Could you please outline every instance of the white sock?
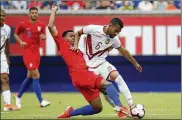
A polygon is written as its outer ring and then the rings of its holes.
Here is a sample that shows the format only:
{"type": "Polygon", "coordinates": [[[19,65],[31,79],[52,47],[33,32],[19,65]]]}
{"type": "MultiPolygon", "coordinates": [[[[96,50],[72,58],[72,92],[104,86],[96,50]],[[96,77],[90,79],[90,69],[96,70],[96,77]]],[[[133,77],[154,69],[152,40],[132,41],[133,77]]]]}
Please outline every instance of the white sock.
{"type": "Polygon", "coordinates": [[[10,90],[5,90],[7,91],[3,91],[2,93],[4,100],[4,104],[7,105],[5,104],[10,104],[11,100],[11,95],[10,90]]]}
{"type": "Polygon", "coordinates": [[[115,80],[115,82],[118,86],[119,90],[123,95],[127,101],[127,102],[129,106],[133,105],[133,102],[131,94],[129,89],[127,85],[123,79],[119,74],[118,76],[115,80]]]}
{"type": "Polygon", "coordinates": [[[114,103],[108,95],[104,95],[106,101],[113,107],[115,107],[115,104],[114,103]]]}

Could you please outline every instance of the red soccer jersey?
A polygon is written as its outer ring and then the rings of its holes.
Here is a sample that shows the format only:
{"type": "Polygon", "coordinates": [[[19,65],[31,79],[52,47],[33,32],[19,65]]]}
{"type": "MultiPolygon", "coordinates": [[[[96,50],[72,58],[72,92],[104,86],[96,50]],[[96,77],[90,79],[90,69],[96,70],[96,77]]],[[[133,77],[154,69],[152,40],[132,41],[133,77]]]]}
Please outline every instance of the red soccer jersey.
{"type": "Polygon", "coordinates": [[[70,48],[72,45],[68,42],[58,35],[59,36],[54,37],[54,40],[57,46],[59,51],[60,51],[60,53],[67,65],[70,72],[72,71],[79,70],[87,68],[86,63],[83,57],[83,53],[79,51],[78,53],[71,50],[70,48]]]}
{"type": "Polygon", "coordinates": [[[26,42],[27,46],[26,45],[25,49],[28,48],[32,50],[33,51],[39,51],[40,43],[40,37],[39,37],[41,33],[45,34],[45,24],[40,21],[37,20],[35,24],[31,23],[28,19],[28,21],[24,21],[19,24],[15,31],[16,34],[21,35],[22,40],[25,42],[26,42]]]}

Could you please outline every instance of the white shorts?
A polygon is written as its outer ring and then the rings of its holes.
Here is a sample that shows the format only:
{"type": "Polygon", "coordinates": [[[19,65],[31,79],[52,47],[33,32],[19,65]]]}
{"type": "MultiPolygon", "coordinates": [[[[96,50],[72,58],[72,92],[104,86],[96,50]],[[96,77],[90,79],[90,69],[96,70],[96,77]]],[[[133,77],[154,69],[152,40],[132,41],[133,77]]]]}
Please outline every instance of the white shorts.
{"type": "Polygon", "coordinates": [[[107,62],[105,62],[98,67],[96,68],[89,68],[89,71],[91,71],[95,73],[96,75],[100,75],[106,80],[111,78],[109,76],[112,71],[116,71],[117,70],[113,65],[106,61],[107,62]]]}
{"type": "Polygon", "coordinates": [[[0,70],[1,74],[2,74],[6,73],[9,74],[9,66],[6,60],[2,60],[4,61],[1,61],[1,67],[0,65],[1,68],[1,72],[0,70]]]}

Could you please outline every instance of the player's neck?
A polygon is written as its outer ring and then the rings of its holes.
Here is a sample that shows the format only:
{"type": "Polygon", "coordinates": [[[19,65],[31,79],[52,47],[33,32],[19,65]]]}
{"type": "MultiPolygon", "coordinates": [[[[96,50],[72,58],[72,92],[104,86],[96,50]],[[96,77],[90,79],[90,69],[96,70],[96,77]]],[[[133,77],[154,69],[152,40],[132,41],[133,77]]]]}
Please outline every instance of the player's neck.
{"type": "Polygon", "coordinates": [[[3,27],[4,25],[4,23],[2,23],[1,22],[0,27],[3,27]]]}
{"type": "Polygon", "coordinates": [[[106,35],[107,35],[107,33],[109,26],[107,25],[108,26],[104,26],[103,30],[106,35]]]}
{"type": "Polygon", "coordinates": [[[36,19],[35,21],[31,20],[30,19],[30,23],[35,24],[36,23],[36,19]]]}

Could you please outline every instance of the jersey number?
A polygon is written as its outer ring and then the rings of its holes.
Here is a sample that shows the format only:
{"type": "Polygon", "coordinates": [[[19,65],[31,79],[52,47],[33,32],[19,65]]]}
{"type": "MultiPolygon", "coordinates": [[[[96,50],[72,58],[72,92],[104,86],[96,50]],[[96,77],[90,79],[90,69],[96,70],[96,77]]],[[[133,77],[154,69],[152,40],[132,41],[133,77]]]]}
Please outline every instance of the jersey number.
{"type": "Polygon", "coordinates": [[[96,46],[95,48],[96,50],[100,49],[100,48],[102,44],[100,41],[96,46]]]}

